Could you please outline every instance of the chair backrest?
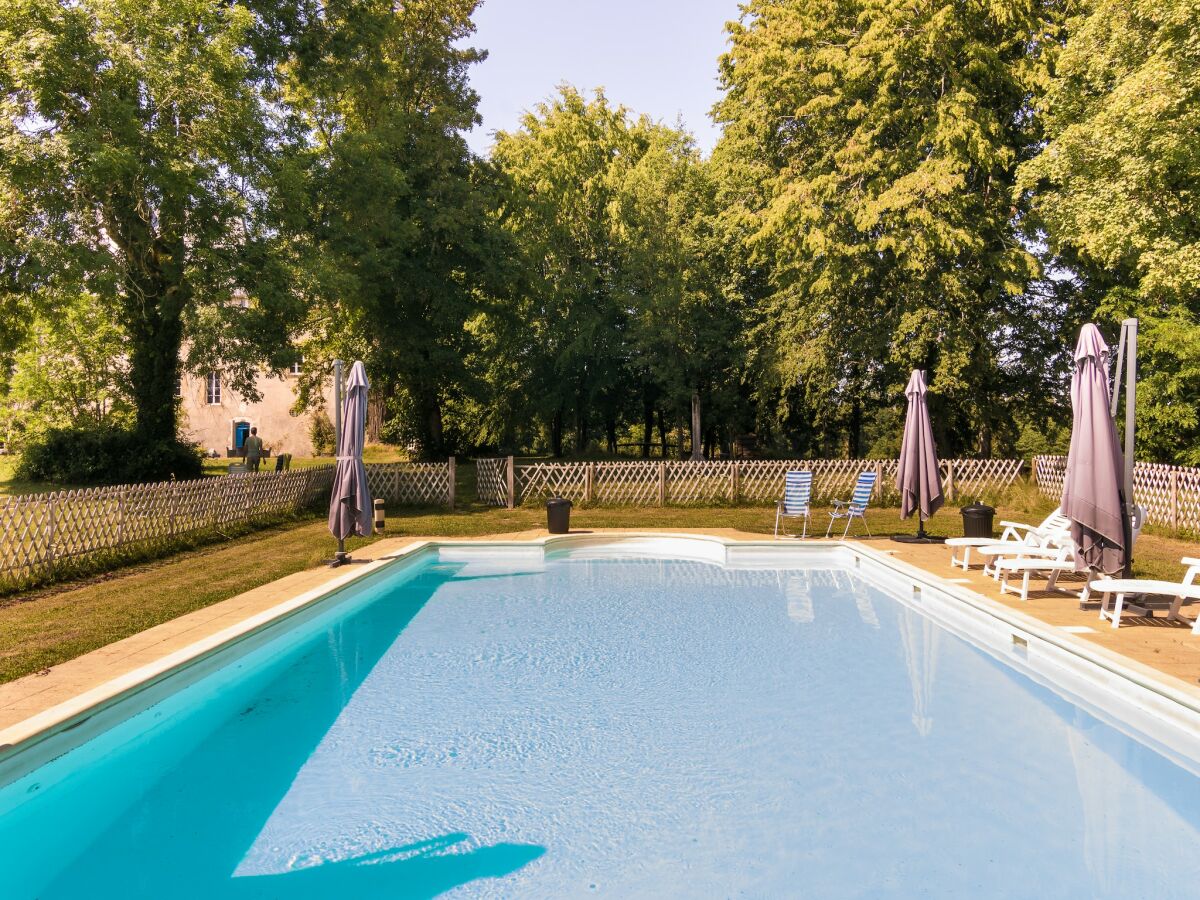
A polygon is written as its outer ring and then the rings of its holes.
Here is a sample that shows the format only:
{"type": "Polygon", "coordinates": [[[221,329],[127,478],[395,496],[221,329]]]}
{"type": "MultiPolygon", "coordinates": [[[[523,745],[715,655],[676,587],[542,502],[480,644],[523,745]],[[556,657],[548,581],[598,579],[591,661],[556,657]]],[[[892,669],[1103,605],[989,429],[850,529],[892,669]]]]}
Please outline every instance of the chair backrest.
{"type": "Polygon", "coordinates": [[[852,512],[860,513],[868,506],[876,479],[877,474],[874,470],[860,472],[848,507],[852,512]]]}
{"type": "Polygon", "coordinates": [[[789,514],[802,512],[809,507],[811,495],[812,473],[808,471],[788,471],[785,476],[784,511],[789,514]]]}
{"type": "Polygon", "coordinates": [[[1070,529],[1070,519],[1063,514],[1061,508],[1057,508],[1035,529],[1040,533],[1058,532],[1070,529]]]}

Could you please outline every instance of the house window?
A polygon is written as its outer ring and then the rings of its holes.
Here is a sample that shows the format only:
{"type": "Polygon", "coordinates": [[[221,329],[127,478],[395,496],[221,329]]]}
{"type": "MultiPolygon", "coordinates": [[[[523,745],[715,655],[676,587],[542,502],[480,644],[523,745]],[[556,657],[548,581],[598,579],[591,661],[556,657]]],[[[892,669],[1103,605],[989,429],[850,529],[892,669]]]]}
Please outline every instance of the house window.
{"type": "Polygon", "coordinates": [[[207,377],[206,382],[206,402],[210,405],[219,405],[222,401],[222,388],[219,373],[215,372],[210,372],[207,377]]]}
{"type": "Polygon", "coordinates": [[[174,396],[177,398],[182,398],[183,394],[183,378],[180,374],[176,379],[175,391],[174,396]]]}
{"type": "Polygon", "coordinates": [[[290,365],[290,375],[297,376],[301,375],[301,371],[303,360],[303,357],[290,365]]]}

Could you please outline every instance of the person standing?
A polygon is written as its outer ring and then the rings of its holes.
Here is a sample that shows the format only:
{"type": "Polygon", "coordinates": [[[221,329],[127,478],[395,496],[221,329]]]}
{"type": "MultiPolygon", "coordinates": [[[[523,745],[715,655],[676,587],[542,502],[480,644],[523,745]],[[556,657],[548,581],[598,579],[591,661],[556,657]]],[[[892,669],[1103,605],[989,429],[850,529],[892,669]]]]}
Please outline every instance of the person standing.
{"type": "Polygon", "coordinates": [[[257,427],[251,427],[249,436],[245,440],[243,447],[243,453],[247,471],[254,472],[258,472],[263,452],[263,441],[257,434],[257,427]]]}

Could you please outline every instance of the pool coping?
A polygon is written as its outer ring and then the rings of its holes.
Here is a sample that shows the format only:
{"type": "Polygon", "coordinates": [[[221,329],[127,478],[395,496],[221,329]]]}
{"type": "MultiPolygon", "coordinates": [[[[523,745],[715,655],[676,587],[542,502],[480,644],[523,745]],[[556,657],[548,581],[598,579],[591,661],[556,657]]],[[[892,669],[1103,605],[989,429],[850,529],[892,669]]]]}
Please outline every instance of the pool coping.
{"type": "Polygon", "coordinates": [[[926,570],[892,556],[892,551],[880,550],[855,541],[786,542],[770,539],[740,539],[679,531],[620,531],[538,536],[524,539],[472,540],[438,539],[417,540],[354,567],[322,584],[296,594],[227,627],[100,684],[0,730],[0,785],[11,763],[45,741],[77,728],[95,716],[238,644],[320,604],[382,569],[444,549],[467,548],[474,552],[490,549],[541,549],[544,556],[557,549],[646,544],[652,546],[674,541],[710,551],[698,555],[706,561],[726,566],[735,547],[740,555],[756,549],[810,553],[845,553],[871,561],[917,585],[924,586],[963,603],[1012,631],[1014,641],[1029,647],[1030,640],[1041,642],[1066,655],[1067,663],[1081,664],[1083,676],[1105,674],[1113,687],[1130,686],[1159,698],[1155,713],[1200,739],[1200,688],[1116,652],[1087,641],[926,570]]]}

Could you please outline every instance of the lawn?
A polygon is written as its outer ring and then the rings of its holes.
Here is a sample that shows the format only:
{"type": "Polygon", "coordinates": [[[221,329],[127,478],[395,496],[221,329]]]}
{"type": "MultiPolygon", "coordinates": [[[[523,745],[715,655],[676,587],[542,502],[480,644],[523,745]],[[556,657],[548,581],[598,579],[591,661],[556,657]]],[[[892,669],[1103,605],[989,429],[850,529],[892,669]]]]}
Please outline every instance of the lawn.
{"type": "MultiPolygon", "coordinates": [[[[235,541],[182,553],[165,560],[128,568],[84,582],[11,596],[0,602],[0,683],[54,665],[199,608],[204,607],[319,563],[333,551],[333,542],[320,518],[307,522],[267,528],[235,541]]],[[[575,510],[572,528],[679,528],[724,527],[769,535],[773,527],[773,509],[762,507],[709,508],[600,508],[575,510]]],[[[536,506],[511,510],[472,505],[457,511],[393,511],[388,520],[388,536],[415,535],[461,537],[517,531],[544,526],[544,512],[536,506]]],[[[1137,572],[1140,576],[1178,578],[1180,556],[1197,554],[1196,545],[1154,534],[1144,534],[1138,545],[1137,572]]],[[[914,522],[901,522],[895,509],[872,509],[867,520],[876,535],[914,531],[914,522]]],[[[931,533],[946,535],[961,533],[961,519],[952,508],[934,517],[927,526],[931,533]]],[[[997,518],[1038,519],[1049,509],[1043,504],[1002,507],[997,518]]],[[[815,510],[813,527],[823,534],[828,512],[815,510]]],[[[364,541],[350,542],[351,550],[364,541]]]]}

